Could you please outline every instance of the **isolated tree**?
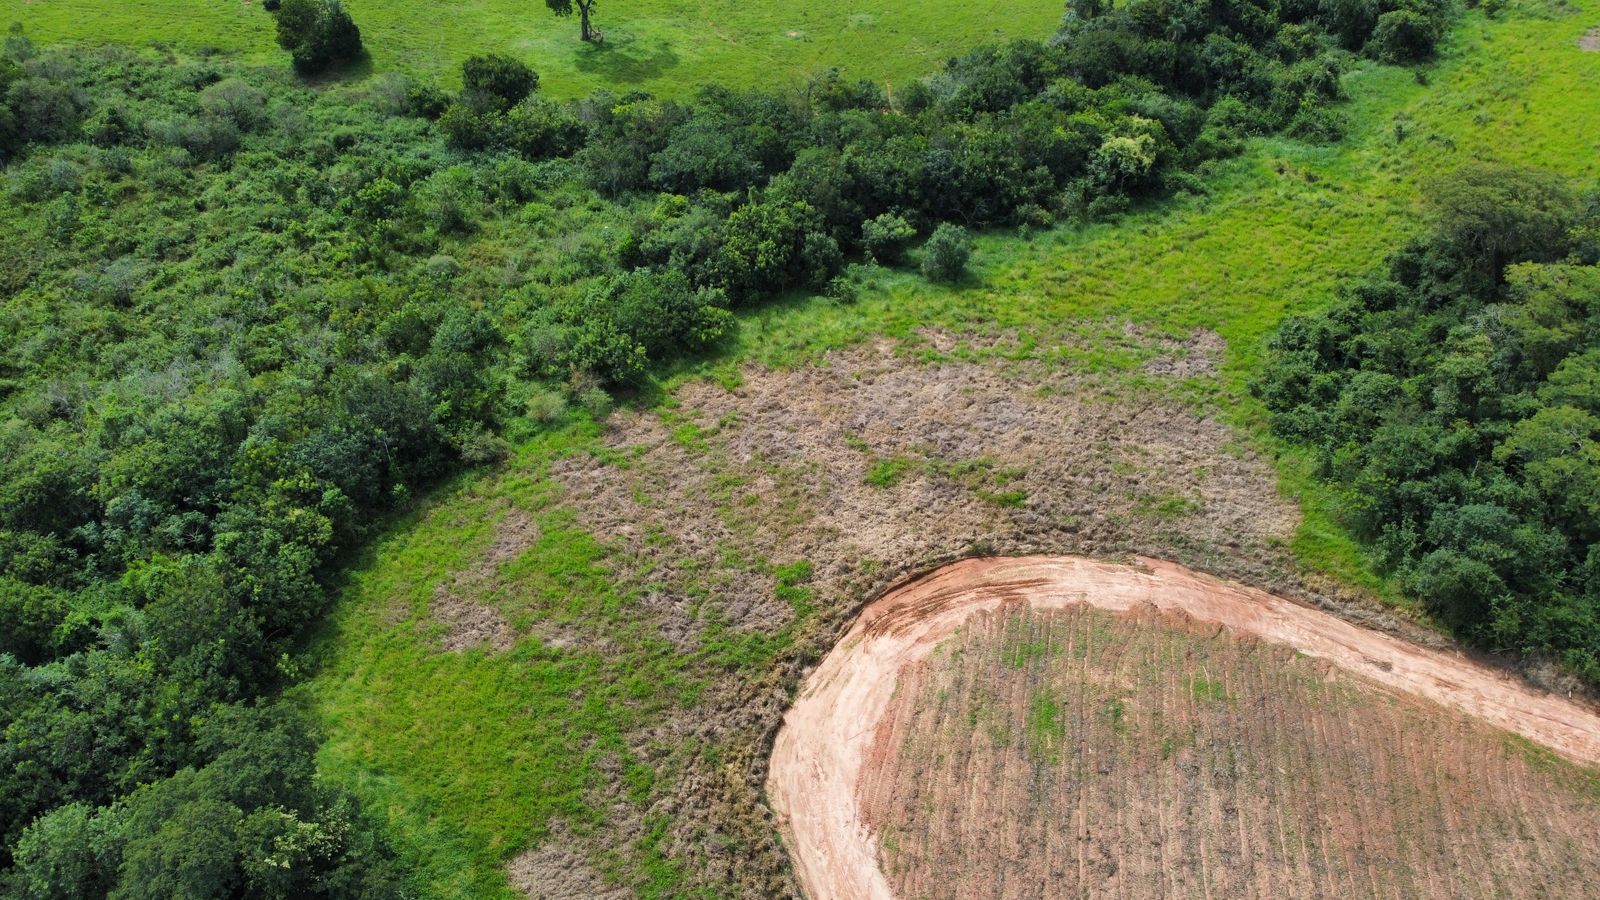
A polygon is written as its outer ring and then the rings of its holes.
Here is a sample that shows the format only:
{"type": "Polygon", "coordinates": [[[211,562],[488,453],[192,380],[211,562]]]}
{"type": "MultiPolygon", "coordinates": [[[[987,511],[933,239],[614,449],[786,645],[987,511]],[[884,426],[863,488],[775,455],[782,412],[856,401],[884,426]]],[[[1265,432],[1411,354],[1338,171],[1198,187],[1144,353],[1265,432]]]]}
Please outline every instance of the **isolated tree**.
{"type": "Polygon", "coordinates": [[[281,47],[291,53],[294,68],[302,75],[318,74],[336,64],[355,59],[363,52],[359,29],[338,0],[284,0],[274,14],[276,18],[277,41],[281,47]]]}
{"type": "Polygon", "coordinates": [[[587,42],[595,40],[599,37],[599,32],[591,28],[590,16],[598,0],[546,0],[547,7],[558,16],[563,17],[570,16],[576,8],[580,18],[581,32],[581,40],[587,42]]]}

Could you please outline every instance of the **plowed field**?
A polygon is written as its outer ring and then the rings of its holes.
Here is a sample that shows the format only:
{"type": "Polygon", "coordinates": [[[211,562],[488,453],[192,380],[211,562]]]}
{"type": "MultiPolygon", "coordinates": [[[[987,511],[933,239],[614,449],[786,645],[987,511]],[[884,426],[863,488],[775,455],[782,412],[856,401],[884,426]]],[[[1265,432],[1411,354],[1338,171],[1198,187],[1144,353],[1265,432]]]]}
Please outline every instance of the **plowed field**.
{"type": "Polygon", "coordinates": [[[1600,716],[1456,656],[1415,647],[1304,607],[1155,562],[1150,572],[1077,558],[961,562],[898,589],[872,605],[808,680],[775,745],[769,790],[802,881],[812,897],[994,898],[1099,897],[1593,897],[1600,846],[1600,773],[1583,766],[1600,760],[1600,716]]]}

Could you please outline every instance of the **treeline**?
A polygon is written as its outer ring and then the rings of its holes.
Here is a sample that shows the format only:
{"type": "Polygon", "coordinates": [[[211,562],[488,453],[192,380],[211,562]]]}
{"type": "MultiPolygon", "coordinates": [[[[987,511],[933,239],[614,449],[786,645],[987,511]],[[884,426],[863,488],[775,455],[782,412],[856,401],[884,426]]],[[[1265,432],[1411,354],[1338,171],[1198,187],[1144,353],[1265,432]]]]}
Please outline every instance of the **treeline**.
{"type": "Polygon", "coordinates": [[[802,287],[849,297],[851,263],[917,261],[932,278],[959,279],[967,261],[967,228],[1099,217],[1174,190],[1203,190],[1196,167],[1274,129],[1321,140],[1340,133],[1339,74],[1357,51],[1396,57],[1397,12],[1421,18],[1428,47],[1441,26],[1438,6],[1145,1],[1110,10],[1083,4],[1052,40],[978,50],[898,93],[828,75],[791,94],[708,88],[691,103],[604,93],[566,104],[541,98],[535,74],[511,59],[475,58],[454,96],[392,75],[325,92],[223,59],[110,49],[38,51],[13,34],[0,61],[0,145],[8,210],[0,222],[0,768],[0,879],[12,896],[390,896],[401,888],[392,853],[373,837],[353,799],[308,781],[315,736],[269,698],[292,672],[297,643],[327,606],[329,577],[386,513],[450,471],[499,457],[506,443],[565,416],[569,404],[596,410],[662,360],[713,345],[733,327],[733,311],[802,287]]]}
{"type": "Polygon", "coordinates": [[[1600,229],[1600,193],[1577,196],[1563,180],[1541,172],[1474,165],[1441,179],[1430,191],[1432,231],[1395,254],[1382,274],[1348,288],[1332,310],[1287,322],[1274,342],[1270,367],[1258,386],[1279,433],[1317,448],[1321,475],[1340,488],[1345,519],[1407,590],[1457,632],[1486,648],[1551,656],[1587,679],[1600,678],[1600,229]]]}

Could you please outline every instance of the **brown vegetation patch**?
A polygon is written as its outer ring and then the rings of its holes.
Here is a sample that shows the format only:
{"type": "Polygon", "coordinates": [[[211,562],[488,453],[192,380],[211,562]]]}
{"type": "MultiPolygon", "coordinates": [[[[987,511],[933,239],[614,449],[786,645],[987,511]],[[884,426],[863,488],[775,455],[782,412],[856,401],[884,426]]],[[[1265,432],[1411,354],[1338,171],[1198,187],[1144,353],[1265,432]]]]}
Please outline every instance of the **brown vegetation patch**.
{"type": "Polygon", "coordinates": [[[742,629],[772,629],[788,622],[794,611],[774,594],[773,564],[809,560],[833,608],[848,609],[860,596],[839,589],[882,586],[899,573],[977,550],[1010,551],[1051,548],[1098,554],[1162,553],[1261,576],[1281,559],[1274,542],[1292,533],[1296,513],[1273,489],[1270,464],[1251,453],[1231,450],[1233,434],[1225,427],[1173,402],[1150,398],[1131,401],[1098,396],[1082,381],[1033,362],[951,360],[919,365],[885,344],[834,354],[824,365],[792,371],[747,367],[737,388],[693,381],[679,390],[677,407],[662,414],[630,413],[613,416],[606,457],[566,459],[556,470],[584,527],[620,547],[648,578],[647,602],[669,637],[691,646],[700,623],[713,616],[742,629]]]}
{"type": "Polygon", "coordinates": [[[527,895],[532,900],[574,900],[579,897],[588,900],[625,900],[631,893],[608,882],[593,869],[585,857],[558,840],[547,840],[543,845],[516,856],[506,867],[508,879],[513,887],[527,895]]]}
{"type": "Polygon", "coordinates": [[[1578,45],[1581,50],[1587,52],[1600,52],[1600,27],[1590,28],[1584,35],[1579,38],[1578,45]]]}
{"type": "Polygon", "coordinates": [[[867,758],[859,794],[866,821],[879,839],[881,863],[896,896],[925,898],[1195,897],[1578,897],[1593,891],[1593,860],[1600,856],[1600,772],[1586,775],[1475,720],[1328,670],[1284,647],[1228,634],[1177,615],[1118,615],[1078,605],[1039,614],[1022,607],[973,617],[924,662],[905,669],[867,758]]]}
{"type": "Polygon", "coordinates": [[[457,652],[480,646],[486,646],[496,651],[508,650],[514,645],[517,635],[500,611],[492,606],[459,597],[442,583],[435,590],[431,611],[433,620],[446,626],[439,642],[444,649],[457,652]]]}
{"type": "Polygon", "coordinates": [[[1197,330],[1184,340],[1161,338],[1156,343],[1159,353],[1144,363],[1141,369],[1150,374],[1181,378],[1185,378],[1215,375],[1226,348],[1226,341],[1214,331],[1202,328],[1197,330]]]}
{"type": "Polygon", "coordinates": [[[499,583],[499,570],[540,539],[539,526],[527,513],[514,507],[506,507],[496,523],[494,535],[489,545],[474,565],[456,573],[446,582],[436,586],[430,609],[430,621],[444,626],[440,641],[442,648],[454,652],[484,645],[495,651],[508,650],[515,644],[518,634],[500,610],[485,598],[499,583]]]}

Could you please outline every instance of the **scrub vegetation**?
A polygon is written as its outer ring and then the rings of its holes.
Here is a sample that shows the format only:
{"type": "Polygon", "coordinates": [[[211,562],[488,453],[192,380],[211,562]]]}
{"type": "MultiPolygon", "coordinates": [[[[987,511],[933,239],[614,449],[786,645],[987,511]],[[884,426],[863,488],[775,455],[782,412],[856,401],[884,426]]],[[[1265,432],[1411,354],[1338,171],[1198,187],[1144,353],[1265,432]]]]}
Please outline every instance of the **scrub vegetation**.
{"type": "MultiPolygon", "coordinates": [[[[1099,329],[1113,315],[1184,335],[1204,325],[1229,342],[1221,379],[1193,379],[1177,390],[1202,407],[1240,396],[1285,308],[1325,306],[1335,284],[1368,273],[1404,233],[1424,160],[1461,160],[1480,131],[1508,138],[1497,154],[1589,177],[1593,150],[1570,108],[1595,66],[1546,56],[1587,28],[1564,6],[1507,10],[1515,28],[1472,12],[1431,87],[1395,63],[1428,58],[1454,12],[1436,4],[1078,3],[1054,37],[980,47],[970,9],[893,13],[906,27],[865,57],[915,60],[915,71],[816,71],[851,54],[720,49],[692,67],[649,63],[650,8],[607,19],[604,46],[536,53],[478,37],[471,16],[442,30],[437,52],[415,53],[416,27],[375,4],[285,4],[279,9],[347,10],[376,69],[313,85],[297,78],[260,8],[246,26],[208,3],[189,30],[170,24],[175,5],[41,3],[24,7],[0,57],[0,143],[6,205],[0,236],[0,865],[5,889],[20,896],[328,896],[505,892],[504,861],[556,832],[594,829],[587,792],[603,781],[652,799],[666,763],[623,739],[661,710],[691,708],[715,670],[778,686],[794,632],[728,631],[694,656],[625,623],[632,594],[608,582],[607,548],[573,520],[548,469],[564,457],[610,453],[595,422],[618,403],[656,402],[687,372],[738,382],[741,360],[786,364],[879,333],[918,347],[922,326],[1099,329]],[[421,605],[488,535],[472,466],[509,474],[542,549],[515,564],[527,600],[502,613],[515,647],[501,656],[398,637],[366,615],[399,596],[421,605]],[[481,712],[521,698],[465,735],[431,733],[399,700],[432,696],[481,712]],[[606,650],[527,635],[566,622],[611,622],[606,650]],[[941,65],[895,50],[944,27],[963,52],[941,65]],[[173,37],[159,48],[47,43],[87,33],[136,43],[173,37]],[[484,780],[471,809],[442,799],[462,776],[484,780]],[[357,719],[392,723],[382,751],[351,730],[357,719]],[[200,52],[210,30],[242,56],[200,52]],[[325,632],[311,639],[336,595],[346,601],[325,632]],[[336,739],[310,775],[320,729],[336,739]],[[406,53],[425,77],[388,71],[406,53]]],[[[604,876],[646,894],[725,893],[741,874],[684,871],[704,858],[666,840],[667,822],[645,818],[633,843],[598,862],[604,876]]],[[[1292,451],[1285,470],[1311,501],[1298,549],[1318,567],[1366,576],[1366,557],[1334,519],[1340,501],[1292,451]]],[[[1069,364],[1136,384],[1148,355],[1081,341],[1069,364]]],[[[516,20],[579,45],[570,23],[518,2],[516,20]]],[[[812,602],[797,572],[780,595],[803,621],[812,602]]],[[[1042,36],[1057,13],[1023,10],[1008,25],[1042,36]]],[[[1022,510],[1030,494],[995,483],[993,506],[1022,510]]],[[[889,491],[907,472],[892,468],[855,478],[889,491]]],[[[748,28],[760,34],[778,6],[755,7],[748,28]]],[[[1046,359],[1053,352],[1024,340],[1011,354],[1046,359]]],[[[1536,636],[1519,647],[1583,651],[1536,636]]]]}
{"type": "Polygon", "coordinates": [[[1317,446],[1317,473],[1339,486],[1343,519],[1435,616],[1484,646],[1554,654],[1573,672],[1600,679],[1600,258],[1600,195],[1578,196],[1562,178],[1536,171],[1477,165],[1458,170],[1428,189],[1430,230],[1393,255],[1385,272],[1341,289],[1341,301],[1316,317],[1291,319],[1273,341],[1270,362],[1258,385],[1279,434],[1317,446]]]}

